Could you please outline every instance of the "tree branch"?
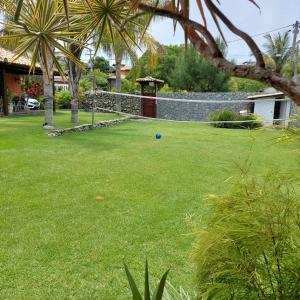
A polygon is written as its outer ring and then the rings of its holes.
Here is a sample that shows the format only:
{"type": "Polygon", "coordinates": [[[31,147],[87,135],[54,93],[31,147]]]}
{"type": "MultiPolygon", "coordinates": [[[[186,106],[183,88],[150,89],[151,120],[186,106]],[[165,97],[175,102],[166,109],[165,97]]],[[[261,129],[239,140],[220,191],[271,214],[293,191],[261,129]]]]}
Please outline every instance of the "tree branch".
{"type": "Polygon", "coordinates": [[[225,59],[218,47],[212,35],[205,27],[198,23],[185,17],[178,13],[167,9],[154,7],[144,3],[139,3],[138,8],[143,11],[172,19],[178,21],[183,26],[188,26],[187,30],[189,39],[198,52],[199,52],[209,61],[220,70],[228,74],[233,76],[258,80],[266,83],[281,91],[291,98],[298,105],[300,105],[300,85],[296,84],[292,81],[282,77],[281,75],[276,73],[271,70],[265,68],[264,60],[259,58],[261,53],[258,47],[250,36],[236,28],[234,29],[239,31],[239,36],[247,42],[251,44],[251,49],[258,59],[257,60],[257,65],[255,66],[237,65],[225,59]],[[198,31],[201,35],[199,37],[198,31]],[[258,51],[254,50],[257,48],[258,51]]]}
{"type": "Polygon", "coordinates": [[[219,49],[217,43],[216,43],[214,38],[210,32],[202,25],[185,17],[181,14],[180,13],[171,11],[167,9],[162,8],[154,7],[150,5],[142,3],[138,4],[139,9],[140,9],[149,13],[153,13],[156,15],[162,16],[170,18],[179,22],[182,26],[185,25],[195,28],[206,40],[209,47],[214,57],[223,57],[222,53],[219,49]]]}
{"type": "Polygon", "coordinates": [[[221,11],[211,0],[204,0],[208,8],[216,14],[230,30],[231,31],[240,37],[245,41],[255,57],[257,62],[257,66],[264,68],[265,67],[265,63],[263,57],[263,56],[259,48],[251,37],[246,33],[237,28],[221,11]]]}

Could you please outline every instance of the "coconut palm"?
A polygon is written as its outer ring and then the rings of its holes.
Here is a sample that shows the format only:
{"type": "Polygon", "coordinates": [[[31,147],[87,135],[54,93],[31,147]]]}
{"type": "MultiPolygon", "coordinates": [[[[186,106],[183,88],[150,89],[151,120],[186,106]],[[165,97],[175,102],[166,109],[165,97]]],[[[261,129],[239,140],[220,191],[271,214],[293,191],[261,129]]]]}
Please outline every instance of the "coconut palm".
{"type": "Polygon", "coordinates": [[[292,52],[291,49],[290,35],[288,31],[287,31],[282,34],[278,33],[274,35],[269,34],[265,36],[266,42],[264,45],[265,51],[266,49],[266,53],[274,62],[275,66],[275,70],[277,73],[281,73],[284,66],[288,61],[291,57],[292,52]]]}
{"type": "Polygon", "coordinates": [[[58,59],[55,54],[55,49],[59,50],[61,54],[80,65],[80,61],[62,44],[72,42],[70,29],[72,25],[65,16],[64,11],[64,6],[62,2],[58,0],[40,0],[34,1],[24,0],[18,12],[16,1],[12,0],[1,0],[0,7],[9,17],[5,23],[6,28],[11,34],[0,37],[0,40],[18,39],[19,43],[15,50],[15,59],[30,53],[31,61],[30,72],[34,70],[38,62],[39,63],[43,74],[45,105],[45,124],[53,127],[53,79],[54,69],[58,70],[63,77],[65,75],[58,59]],[[14,18],[17,10],[18,18],[14,18]]]}

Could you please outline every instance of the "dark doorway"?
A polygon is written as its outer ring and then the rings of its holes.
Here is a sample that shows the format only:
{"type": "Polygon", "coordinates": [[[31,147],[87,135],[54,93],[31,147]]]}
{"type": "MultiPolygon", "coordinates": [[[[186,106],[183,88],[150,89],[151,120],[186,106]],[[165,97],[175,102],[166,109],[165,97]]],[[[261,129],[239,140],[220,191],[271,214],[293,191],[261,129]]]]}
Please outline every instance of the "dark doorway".
{"type": "MultiPolygon", "coordinates": [[[[156,116],[156,100],[154,99],[142,98],[142,108],[143,112],[142,112],[144,117],[155,118],[156,116]]],[[[155,97],[156,95],[152,93],[144,93],[143,96],[155,97]]]]}
{"type": "Polygon", "coordinates": [[[281,103],[280,101],[275,101],[274,113],[274,117],[272,118],[276,119],[280,119],[281,103]]]}

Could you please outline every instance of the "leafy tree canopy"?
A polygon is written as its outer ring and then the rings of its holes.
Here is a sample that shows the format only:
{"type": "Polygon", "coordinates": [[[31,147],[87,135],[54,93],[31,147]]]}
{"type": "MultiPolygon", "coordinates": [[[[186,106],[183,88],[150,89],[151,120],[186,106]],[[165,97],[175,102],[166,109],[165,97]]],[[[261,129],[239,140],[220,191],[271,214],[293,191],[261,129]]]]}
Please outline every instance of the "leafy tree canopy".
{"type": "Polygon", "coordinates": [[[109,73],[110,69],[109,61],[103,57],[96,56],[94,60],[93,61],[93,65],[94,69],[97,69],[104,73],[109,73]]]}
{"type": "Polygon", "coordinates": [[[207,92],[228,91],[229,87],[228,83],[229,77],[220,71],[205,60],[193,47],[189,47],[186,52],[177,57],[175,63],[175,67],[170,77],[171,86],[181,89],[189,91],[200,92],[207,92]]]}
{"type": "Polygon", "coordinates": [[[232,77],[230,79],[230,90],[233,92],[258,92],[263,90],[266,86],[264,83],[254,80],[244,78],[232,77]]]}

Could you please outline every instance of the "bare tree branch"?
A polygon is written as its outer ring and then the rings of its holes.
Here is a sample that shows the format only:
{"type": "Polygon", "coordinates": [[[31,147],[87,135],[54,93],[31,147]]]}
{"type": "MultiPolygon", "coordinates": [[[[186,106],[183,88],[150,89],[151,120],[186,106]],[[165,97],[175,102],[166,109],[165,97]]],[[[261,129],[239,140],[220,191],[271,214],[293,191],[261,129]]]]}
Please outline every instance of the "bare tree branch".
{"type": "Polygon", "coordinates": [[[264,68],[265,67],[265,63],[263,57],[263,56],[259,48],[252,38],[246,33],[237,28],[221,11],[211,0],[204,0],[208,8],[216,14],[231,31],[243,39],[247,44],[251,50],[257,62],[257,66],[264,68]]]}
{"type": "Polygon", "coordinates": [[[265,68],[264,60],[260,58],[261,53],[258,47],[248,34],[245,33],[236,28],[232,30],[238,30],[241,38],[251,45],[251,49],[258,59],[258,62],[256,66],[237,65],[225,59],[218,47],[211,33],[202,25],[188,18],[177,12],[171,11],[167,9],[154,7],[144,3],[139,3],[138,8],[143,11],[170,18],[179,22],[183,28],[187,27],[188,38],[196,49],[209,61],[220,70],[230,75],[239,77],[252,79],[261,81],[266,83],[281,91],[294,100],[296,104],[300,105],[300,85],[296,84],[292,81],[282,77],[281,75],[276,73],[271,70],[265,68]]]}

